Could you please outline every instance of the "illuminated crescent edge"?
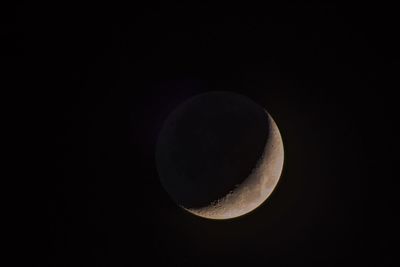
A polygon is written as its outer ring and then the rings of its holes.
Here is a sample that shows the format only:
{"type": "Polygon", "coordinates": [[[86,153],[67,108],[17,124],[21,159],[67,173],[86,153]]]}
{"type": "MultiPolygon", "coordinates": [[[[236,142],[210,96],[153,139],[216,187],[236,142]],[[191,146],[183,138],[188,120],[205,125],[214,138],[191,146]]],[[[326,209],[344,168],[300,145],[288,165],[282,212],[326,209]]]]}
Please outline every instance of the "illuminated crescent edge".
{"type": "Polygon", "coordinates": [[[275,122],[267,111],[270,128],[270,134],[262,156],[256,166],[248,177],[243,183],[236,186],[230,193],[207,206],[196,209],[181,207],[195,215],[209,219],[222,220],[235,218],[246,214],[254,210],[264,203],[271,194],[277,185],[283,169],[284,159],[284,150],[282,138],[279,130],[275,122]]]}

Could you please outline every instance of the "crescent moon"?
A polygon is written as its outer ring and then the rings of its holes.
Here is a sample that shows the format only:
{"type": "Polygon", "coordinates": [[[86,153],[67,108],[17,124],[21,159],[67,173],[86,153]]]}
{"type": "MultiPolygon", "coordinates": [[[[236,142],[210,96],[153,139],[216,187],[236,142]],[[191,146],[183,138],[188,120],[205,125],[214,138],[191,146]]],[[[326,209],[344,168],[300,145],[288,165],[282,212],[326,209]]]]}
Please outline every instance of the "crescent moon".
{"type": "Polygon", "coordinates": [[[195,215],[205,218],[219,220],[230,219],[242,216],[254,210],[264,203],[274,190],[278,183],[283,169],[284,159],[284,150],[282,138],[279,130],[275,122],[267,111],[268,121],[271,130],[262,156],[253,170],[246,180],[224,197],[218,200],[213,202],[208,206],[194,209],[182,207],[182,208],[195,215]]]}

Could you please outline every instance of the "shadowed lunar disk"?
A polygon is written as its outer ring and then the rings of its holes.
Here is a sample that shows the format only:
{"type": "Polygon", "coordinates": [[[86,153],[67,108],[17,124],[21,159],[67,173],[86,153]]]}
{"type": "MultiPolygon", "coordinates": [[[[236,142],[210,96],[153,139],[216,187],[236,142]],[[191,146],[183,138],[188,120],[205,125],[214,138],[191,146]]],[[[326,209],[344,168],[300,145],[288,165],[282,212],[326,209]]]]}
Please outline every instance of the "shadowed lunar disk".
{"type": "Polygon", "coordinates": [[[166,120],[158,138],[156,153],[156,163],[161,182],[166,190],[178,205],[190,212],[201,217],[212,219],[228,219],[238,217],[252,211],[262,204],[271,194],[278,182],[283,168],[284,152],[282,140],[278,127],[266,110],[246,97],[235,93],[225,92],[213,92],[196,96],[186,101],[170,114],[166,120]]]}

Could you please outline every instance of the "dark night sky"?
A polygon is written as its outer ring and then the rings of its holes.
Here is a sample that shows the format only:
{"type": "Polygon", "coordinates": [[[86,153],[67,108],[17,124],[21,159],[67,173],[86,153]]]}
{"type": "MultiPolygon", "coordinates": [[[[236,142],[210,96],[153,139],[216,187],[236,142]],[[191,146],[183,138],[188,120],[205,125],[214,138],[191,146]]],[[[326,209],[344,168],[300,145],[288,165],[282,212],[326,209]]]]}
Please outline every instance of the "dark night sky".
{"type": "Polygon", "coordinates": [[[379,266],[395,266],[398,239],[397,196],[395,183],[397,156],[397,99],[394,92],[398,88],[399,44],[396,38],[394,7],[340,5],[333,2],[324,4],[279,4],[269,6],[197,4],[146,4],[99,3],[87,4],[56,1],[48,5],[30,2],[16,6],[15,29],[8,32],[19,52],[11,56],[25,63],[21,65],[33,82],[40,81],[48,90],[39,96],[46,105],[44,121],[51,129],[46,135],[50,143],[50,178],[42,183],[46,193],[47,215],[43,220],[40,242],[41,265],[78,266],[133,266],[144,260],[145,267],[155,264],[177,266],[225,265],[266,266],[304,265],[333,266],[373,264],[379,266]],[[284,171],[280,184],[267,203],[250,215],[237,220],[214,222],[192,216],[177,207],[162,187],[155,168],[154,152],[157,135],[165,118],[181,102],[194,95],[213,90],[233,91],[247,96],[266,108],[278,123],[284,140],[286,154],[284,171]]]}

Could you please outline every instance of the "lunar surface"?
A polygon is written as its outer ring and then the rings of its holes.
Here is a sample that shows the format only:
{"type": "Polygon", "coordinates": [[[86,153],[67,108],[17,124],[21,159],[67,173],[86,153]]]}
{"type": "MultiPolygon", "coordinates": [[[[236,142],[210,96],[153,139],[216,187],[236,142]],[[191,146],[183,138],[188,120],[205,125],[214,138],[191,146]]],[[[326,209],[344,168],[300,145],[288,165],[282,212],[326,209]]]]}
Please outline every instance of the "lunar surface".
{"type": "Polygon", "coordinates": [[[156,156],[157,169],[164,188],[178,205],[192,214],[205,218],[218,220],[235,218],[249,213],[261,205],[271,194],[275,188],[282,173],[284,158],[284,151],[282,139],[278,128],[275,122],[265,109],[246,97],[234,93],[224,92],[213,92],[194,97],[185,102],[168,116],[160,133],[157,145],[156,156]]]}

